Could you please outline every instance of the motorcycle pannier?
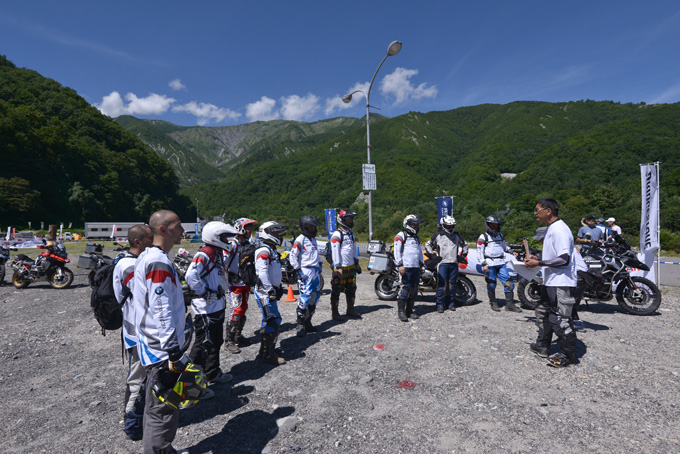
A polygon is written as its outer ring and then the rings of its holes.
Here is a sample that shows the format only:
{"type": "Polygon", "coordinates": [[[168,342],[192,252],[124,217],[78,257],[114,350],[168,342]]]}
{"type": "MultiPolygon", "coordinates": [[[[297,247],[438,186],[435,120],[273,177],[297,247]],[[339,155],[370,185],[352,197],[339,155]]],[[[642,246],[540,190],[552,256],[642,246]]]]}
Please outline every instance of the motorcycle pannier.
{"type": "Polygon", "coordinates": [[[377,240],[370,240],[368,246],[367,252],[370,254],[379,253],[384,253],[386,250],[386,246],[384,242],[377,240]]]}
{"type": "Polygon", "coordinates": [[[81,254],[78,259],[77,266],[79,268],[90,269],[93,265],[93,261],[92,257],[88,254],[81,254]]]}
{"type": "Polygon", "coordinates": [[[370,255],[370,256],[367,268],[369,271],[381,273],[389,270],[390,260],[388,254],[384,253],[374,253],[370,255]]]}

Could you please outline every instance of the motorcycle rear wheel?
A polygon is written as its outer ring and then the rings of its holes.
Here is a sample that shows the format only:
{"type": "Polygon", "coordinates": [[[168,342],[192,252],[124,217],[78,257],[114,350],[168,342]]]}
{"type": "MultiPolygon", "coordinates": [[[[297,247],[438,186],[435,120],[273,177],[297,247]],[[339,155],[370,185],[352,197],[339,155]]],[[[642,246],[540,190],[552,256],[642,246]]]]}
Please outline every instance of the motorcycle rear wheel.
{"type": "Polygon", "coordinates": [[[30,280],[24,279],[22,275],[16,272],[15,272],[12,279],[13,285],[18,289],[25,288],[30,284],[30,280]]]}
{"type": "Polygon", "coordinates": [[[625,312],[635,315],[649,315],[658,310],[661,302],[661,294],[657,286],[650,280],[634,275],[631,279],[637,288],[632,288],[627,281],[621,282],[617,287],[616,295],[618,303],[625,312]]]}
{"type": "Polygon", "coordinates": [[[319,277],[320,281],[318,290],[320,293],[323,289],[325,284],[325,282],[324,278],[322,274],[319,274],[319,277]]]}
{"type": "Polygon", "coordinates": [[[73,281],[74,277],[73,272],[67,268],[62,268],[63,276],[59,276],[57,270],[52,274],[49,278],[50,285],[54,288],[59,289],[63,289],[69,287],[73,281]]]}
{"type": "Polygon", "coordinates": [[[521,301],[523,306],[528,309],[533,310],[537,307],[541,299],[541,285],[533,280],[529,281],[525,279],[521,279],[517,287],[518,296],[521,301]]]}
{"type": "Polygon", "coordinates": [[[397,299],[398,294],[400,289],[400,285],[391,275],[381,274],[376,278],[374,288],[376,294],[380,300],[392,301],[397,299]]]}
{"type": "Polygon", "coordinates": [[[472,281],[468,278],[462,275],[459,275],[457,280],[454,301],[460,306],[466,306],[472,304],[476,300],[476,296],[477,292],[476,287],[472,281]]]}
{"type": "Polygon", "coordinates": [[[96,272],[97,271],[93,270],[89,272],[88,277],[89,286],[92,288],[94,288],[94,278],[96,274],[96,272]]]}

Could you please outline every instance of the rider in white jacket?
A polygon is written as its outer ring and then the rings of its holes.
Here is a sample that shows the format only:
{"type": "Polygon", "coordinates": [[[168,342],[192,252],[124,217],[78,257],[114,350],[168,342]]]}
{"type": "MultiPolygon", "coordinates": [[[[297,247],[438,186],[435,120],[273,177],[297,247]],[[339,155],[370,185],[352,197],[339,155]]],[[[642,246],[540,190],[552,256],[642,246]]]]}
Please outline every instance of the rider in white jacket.
{"type": "Polygon", "coordinates": [[[297,311],[297,337],[304,337],[307,332],[315,332],[316,330],[311,323],[320,295],[319,291],[321,267],[316,239],[317,229],[321,224],[314,216],[307,215],[300,218],[300,227],[302,234],[295,239],[289,257],[290,264],[297,271],[300,296],[297,311]]]}

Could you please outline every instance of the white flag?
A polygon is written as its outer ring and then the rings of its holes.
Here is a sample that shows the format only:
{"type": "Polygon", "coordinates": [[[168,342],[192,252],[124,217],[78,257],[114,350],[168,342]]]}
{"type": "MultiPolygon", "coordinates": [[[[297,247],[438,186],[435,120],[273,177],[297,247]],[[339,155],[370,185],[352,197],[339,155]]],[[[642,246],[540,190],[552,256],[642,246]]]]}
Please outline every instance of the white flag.
{"type": "Polygon", "coordinates": [[[112,230],[110,238],[112,238],[113,239],[117,231],[117,228],[115,224],[114,224],[112,228],[112,230]]]}
{"type": "Polygon", "coordinates": [[[660,248],[658,235],[659,219],[659,200],[656,165],[652,164],[640,165],[641,170],[642,204],[640,235],[640,247],[642,252],[658,250],[660,248]]]}

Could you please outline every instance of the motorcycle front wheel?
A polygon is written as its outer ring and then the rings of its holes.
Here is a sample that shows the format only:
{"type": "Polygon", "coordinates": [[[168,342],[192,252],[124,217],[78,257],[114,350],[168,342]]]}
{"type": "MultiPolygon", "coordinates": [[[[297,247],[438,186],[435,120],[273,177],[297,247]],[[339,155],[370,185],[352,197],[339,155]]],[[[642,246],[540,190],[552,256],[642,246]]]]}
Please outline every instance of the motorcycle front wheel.
{"type": "Polygon", "coordinates": [[[468,278],[462,275],[459,275],[457,280],[454,300],[458,305],[463,306],[469,305],[473,303],[476,299],[477,290],[473,282],[468,278]]]}
{"type": "Polygon", "coordinates": [[[29,285],[30,281],[26,279],[24,279],[22,275],[16,272],[15,271],[12,281],[14,286],[18,289],[25,288],[29,285]]]}
{"type": "Polygon", "coordinates": [[[63,268],[61,276],[59,274],[57,268],[55,271],[49,278],[49,281],[52,287],[58,289],[63,289],[69,287],[73,281],[74,277],[73,272],[67,268],[63,268]]]}
{"type": "Polygon", "coordinates": [[[659,308],[661,301],[661,294],[657,286],[651,281],[645,278],[634,276],[630,278],[633,284],[631,287],[630,282],[624,281],[620,282],[616,292],[617,302],[625,312],[635,315],[649,315],[655,312],[659,308]]]}
{"type": "Polygon", "coordinates": [[[541,299],[541,284],[534,281],[529,281],[526,279],[521,279],[517,287],[518,296],[521,301],[523,306],[528,309],[533,310],[537,307],[541,299]]]}
{"type": "Polygon", "coordinates": [[[6,269],[4,264],[0,264],[0,284],[1,286],[4,282],[5,275],[6,273],[6,269]]]}
{"type": "Polygon", "coordinates": [[[400,289],[400,285],[398,281],[391,275],[384,274],[380,274],[376,279],[374,288],[376,294],[380,300],[384,300],[391,301],[396,300],[400,289]]]}

